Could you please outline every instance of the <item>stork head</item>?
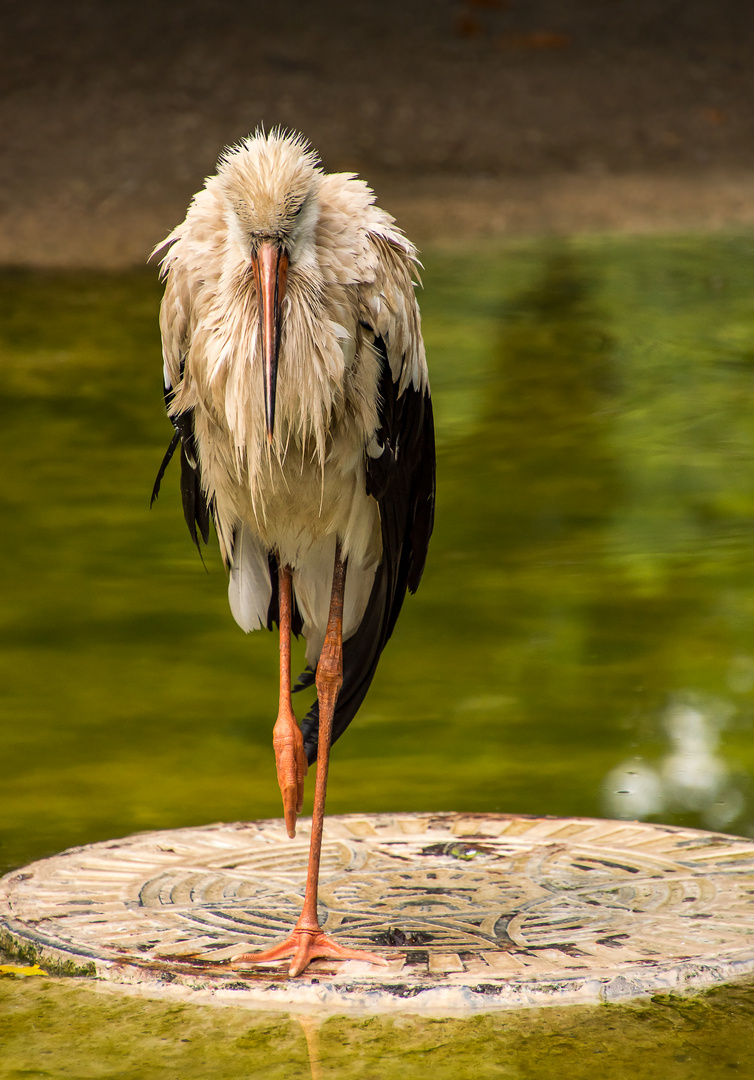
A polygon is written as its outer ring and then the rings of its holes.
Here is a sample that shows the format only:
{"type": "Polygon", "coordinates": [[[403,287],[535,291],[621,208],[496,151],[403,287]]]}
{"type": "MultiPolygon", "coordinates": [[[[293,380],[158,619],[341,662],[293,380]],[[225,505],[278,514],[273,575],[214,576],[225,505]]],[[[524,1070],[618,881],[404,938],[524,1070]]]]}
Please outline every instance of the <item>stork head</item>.
{"type": "Polygon", "coordinates": [[[302,137],[275,130],[267,134],[259,132],[225,151],[218,170],[218,179],[226,204],[226,220],[230,242],[240,248],[241,257],[251,265],[256,289],[264,366],[265,413],[268,439],[272,439],[274,425],[276,388],[283,301],[285,296],[289,268],[305,263],[314,257],[314,236],[318,215],[318,190],[322,174],[316,155],[302,137]]]}

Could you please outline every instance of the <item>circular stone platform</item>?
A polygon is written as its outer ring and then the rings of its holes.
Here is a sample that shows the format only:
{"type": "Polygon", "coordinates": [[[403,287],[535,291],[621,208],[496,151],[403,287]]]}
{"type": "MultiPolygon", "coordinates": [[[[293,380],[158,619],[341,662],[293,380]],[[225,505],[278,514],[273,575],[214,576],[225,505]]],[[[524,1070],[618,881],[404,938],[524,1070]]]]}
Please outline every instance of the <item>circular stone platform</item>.
{"type": "Polygon", "coordinates": [[[15,872],[0,880],[0,944],[35,951],[43,967],[88,974],[153,995],[180,995],[265,1008],[307,1007],[446,1011],[613,1000],[718,983],[754,971],[754,842],[730,836],[650,824],[497,815],[411,814],[327,817],[319,894],[322,926],[345,944],[380,951],[390,960],[388,969],[361,962],[316,961],[297,980],[287,977],[285,962],[256,968],[231,962],[243,952],[267,946],[288,933],[300,910],[308,851],[309,820],[301,821],[296,840],[289,841],[279,820],[151,832],[71,850],[15,872]]]}

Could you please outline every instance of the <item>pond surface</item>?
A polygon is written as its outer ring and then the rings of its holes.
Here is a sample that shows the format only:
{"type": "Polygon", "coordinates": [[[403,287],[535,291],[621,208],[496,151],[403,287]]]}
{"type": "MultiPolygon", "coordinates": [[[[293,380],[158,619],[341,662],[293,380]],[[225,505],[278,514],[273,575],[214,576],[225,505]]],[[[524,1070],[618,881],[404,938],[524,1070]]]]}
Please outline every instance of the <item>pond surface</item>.
{"type": "MultiPolygon", "coordinates": [[[[333,752],[328,805],[330,812],[468,810],[643,818],[754,835],[754,304],[754,238],[582,239],[425,253],[423,315],[436,407],[439,477],[437,526],[421,591],[409,599],[361,713],[333,752]]],[[[0,285],[0,450],[4,461],[0,676],[1,872],[67,847],[141,830],[279,815],[270,730],[276,714],[276,642],[271,634],[244,636],[231,619],[216,543],[205,554],[206,572],[184,529],[174,468],[152,512],[148,496],[171,430],[162,410],[155,273],[122,276],[3,273],[0,285]]],[[[746,985],[693,1000],[441,1021],[331,1020],[310,1035],[321,1076],[598,1076],[641,1075],[644,1061],[668,1077],[725,1075],[754,1064],[750,1038],[754,992],[746,985]]],[[[0,980],[0,1076],[309,1076],[303,1027],[295,1019],[117,999],[68,981],[0,980]]]]}

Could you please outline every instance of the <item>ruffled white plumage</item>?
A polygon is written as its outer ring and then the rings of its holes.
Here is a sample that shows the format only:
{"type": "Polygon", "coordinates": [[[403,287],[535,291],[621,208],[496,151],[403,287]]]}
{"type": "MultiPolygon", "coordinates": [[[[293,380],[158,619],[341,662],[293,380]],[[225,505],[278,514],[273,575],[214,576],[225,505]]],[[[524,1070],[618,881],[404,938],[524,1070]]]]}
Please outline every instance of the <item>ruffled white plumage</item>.
{"type": "Polygon", "coordinates": [[[191,410],[203,490],[213,509],[221,549],[230,569],[229,598],[234,618],[246,631],[265,625],[271,593],[267,553],[272,552],[293,569],[293,588],[304,622],[309,663],[316,664],[327,620],[336,534],[349,561],[345,600],[344,639],[354,633],[365,611],[382,548],[378,505],[366,492],[365,455],[379,428],[379,360],[372,345],[376,334],[386,343],[391,373],[401,392],[407,387],[426,388],[427,376],[418,309],[412,290],[417,254],[389,216],[375,205],[372,190],[349,174],[324,175],[301,139],[276,133],[252,137],[223,155],[218,172],[193,199],[185,220],[164,240],[162,266],[166,287],[161,316],[166,384],[174,391],[170,407],[173,416],[191,410]],[[291,255],[280,342],[275,425],[272,440],[267,440],[257,299],[251,270],[250,239],[258,228],[286,230],[291,255]],[[301,211],[290,226],[284,208],[299,199],[301,211]]]}

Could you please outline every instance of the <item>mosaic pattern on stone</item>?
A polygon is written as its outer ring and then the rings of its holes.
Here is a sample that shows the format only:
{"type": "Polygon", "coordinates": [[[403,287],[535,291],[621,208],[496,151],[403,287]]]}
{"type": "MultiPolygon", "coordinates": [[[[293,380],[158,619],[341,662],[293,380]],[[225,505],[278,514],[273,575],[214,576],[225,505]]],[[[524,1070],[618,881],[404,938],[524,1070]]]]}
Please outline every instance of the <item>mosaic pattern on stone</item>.
{"type": "Polygon", "coordinates": [[[17,871],[0,880],[0,925],[14,941],[34,944],[43,956],[94,963],[99,976],[116,981],[185,986],[217,992],[228,987],[255,992],[255,999],[287,986],[291,1002],[321,983],[374,1004],[376,992],[406,1000],[420,998],[427,991],[455,988],[458,1004],[530,1004],[545,1000],[599,1000],[721,981],[754,970],[754,842],[740,838],[642,823],[488,815],[416,814],[329,817],[326,821],[320,888],[320,915],[323,928],[345,944],[380,951],[391,961],[387,969],[363,963],[316,961],[299,980],[288,980],[284,963],[257,968],[232,963],[239,954],[268,946],[291,930],[301,907],[308,852],[308,821],[302,821],[297,840],[289,841],[279,820],[147,833],[75,849],[17,871]]]}

